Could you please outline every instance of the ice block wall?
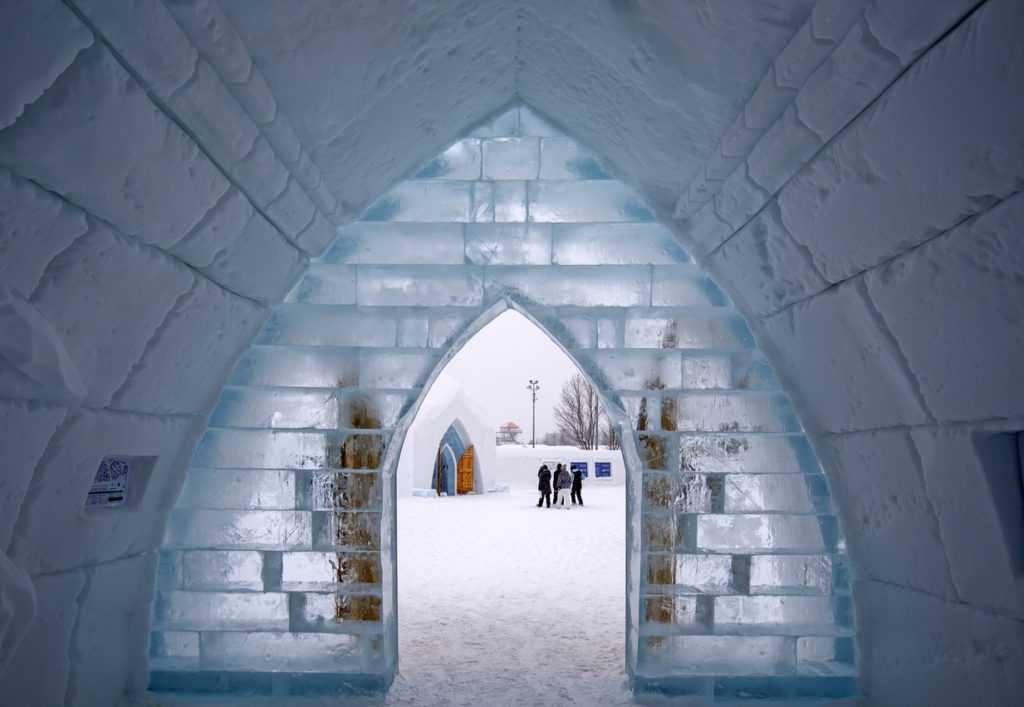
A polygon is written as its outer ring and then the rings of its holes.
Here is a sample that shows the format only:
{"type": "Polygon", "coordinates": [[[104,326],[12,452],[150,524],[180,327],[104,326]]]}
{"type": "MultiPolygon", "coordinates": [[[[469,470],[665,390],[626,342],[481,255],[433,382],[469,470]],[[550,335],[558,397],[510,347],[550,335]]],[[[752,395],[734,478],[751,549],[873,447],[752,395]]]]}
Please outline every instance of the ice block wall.
{"type": "Polygon", "coordinates": [[[844,696],[856,692],[853,614],[846,557],[824,477],[788,401],[738,312],[626,185],[612,178],[598,157],[525,108],[513,108],[458,141],[371,206],[305,274],[270,320],[224,390],[167,528],[153,613],[152,688],[158,690],[221,690],[268,694],[302,694],[384,689],[392,679],[397,657],[394,574],[395,472],[404,429],[436,371],[461,343],[505,307],[516,307],[548,331],[588,373],[624,426],[629,488],[627,668],[636,687],[727,699],[752,692],[772,696],[844,696]]]}

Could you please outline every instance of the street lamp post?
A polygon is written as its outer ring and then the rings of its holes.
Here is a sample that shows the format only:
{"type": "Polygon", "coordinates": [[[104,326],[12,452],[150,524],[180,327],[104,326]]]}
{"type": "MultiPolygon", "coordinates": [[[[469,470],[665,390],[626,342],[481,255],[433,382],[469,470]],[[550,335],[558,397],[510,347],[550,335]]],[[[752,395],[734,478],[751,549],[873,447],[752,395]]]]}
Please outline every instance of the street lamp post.
{"type": "Polygon", "coordinates": [[[531,379],[526,387],[532,392],[533,411],[532,424],[532,438],[531,447],[535,447],[535,414],[537,395],[537,390],[540,388],[538,380],[531,379]]]}

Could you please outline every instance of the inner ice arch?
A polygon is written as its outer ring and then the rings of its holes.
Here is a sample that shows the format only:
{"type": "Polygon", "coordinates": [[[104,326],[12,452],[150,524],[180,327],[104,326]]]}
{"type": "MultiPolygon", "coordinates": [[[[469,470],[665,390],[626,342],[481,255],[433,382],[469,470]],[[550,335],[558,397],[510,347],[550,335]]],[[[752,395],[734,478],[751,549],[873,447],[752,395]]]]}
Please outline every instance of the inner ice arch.
{"type": "MultiPolygon", "coordinates": [[[[446,390],[442,367],[473,334],[507,308],[517,309],[543,328],[592,379],[621,428],[628,479],[627,668],[634,687],[726,700],[754,692],[785,696],[841,697],[856,694],[853,607],[845,549],[824,477],[793,411],[740,315],[635,195],[603,168],[598,157],[525,108],[512,108],[456,143],[369,208],[301,278],[233,373],[194,460],[166,532],[153,617],[152,690],[270,692],[378,690],[389,685],[397,665],[394,516],[402,444],[426,442],[430,456],[445,455],[450,472],[469,443],[470,408],[446,390]],[[441,400],[428,406],[428,390],[441,400]]],[[[453,495],[454,472],[445,487],[453,495]]]]}

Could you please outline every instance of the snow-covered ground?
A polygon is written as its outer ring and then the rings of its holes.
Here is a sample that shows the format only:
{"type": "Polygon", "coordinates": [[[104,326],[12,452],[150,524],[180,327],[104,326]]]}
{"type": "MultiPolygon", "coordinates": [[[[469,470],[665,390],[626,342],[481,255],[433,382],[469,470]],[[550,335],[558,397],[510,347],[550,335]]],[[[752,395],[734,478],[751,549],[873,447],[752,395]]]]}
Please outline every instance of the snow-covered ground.
{"type": "Polygon", "coordinates": [[[398,500],[399,566],[399,674],[384,704],[393,705],[611,705],[634,704],[627,688],[624,666],[625,598],[625,489],[621,486],[583,487],[584,507],[565,511],[536,507],[537,493],[520,485],[507,494],[472,495],[453,498],[402,498],[398,500]]]}

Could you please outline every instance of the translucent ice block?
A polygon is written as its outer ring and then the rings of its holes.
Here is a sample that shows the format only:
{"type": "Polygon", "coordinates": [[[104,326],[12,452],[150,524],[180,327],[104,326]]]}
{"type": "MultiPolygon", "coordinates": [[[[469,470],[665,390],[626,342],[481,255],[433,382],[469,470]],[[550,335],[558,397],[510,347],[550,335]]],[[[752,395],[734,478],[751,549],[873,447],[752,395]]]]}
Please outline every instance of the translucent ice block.
{"type": "Polygon", "coordinates": [[[382,501],[381,481],[379,473],[365,472],[311,472],[299,493],[301,507],[313,510],[380,510],[382,501]]]}
{"type": "Polygon", "coordinates": [[[415,174],[414,179],[474,180],[480,178],[481,168],[480,142],[479,138],[468,138],[456,142],[415,174]]]}
{"type": "Polygon", "coordinates": [[[190,590],[263,590],[263,554],[255,551],[184,551],[183,556],[183,568],[184,588],[190,590]]]}
{"type": "Polygon", "coordinates": [[[653,265],[652,306],[677,307],[726,307],[730,304],[727,297],[709,277],[698,272],[696,266],[687,264],[679,265],[653,265]]]}
{"type": "Polygon", "coordinates": [[[336,550],[376,551],[380,548],[381,514],[369,512],[314,512],[312,529],[313,535],[313,550],[336,550]]]}
{"type": "Polygon", "coordinates": [[[471,203],[471,183],[455,181],[412,180],[397,184],[386,195],[364,212],[361,220],[368,221],[423,222],[465,222],[469,220],[471,203]]]}
{"type": "Polygon", "coordinates": [[[180,509],[203,508],[242,509],[295,509],[295,479],[292,471],[280,470],[232,469],[212,469],[194,468],[189,471],[176,507],[180,509]]]}
{"type": "Polygon", "coordinates": [[[675,351],[606,349],[597,351],[573,352],[579,359],[600,372],[603,381],[611,388],[617,390],[659,390],[663,388],[676,389],[680,387],[682,378],[680,353],[675,351]]]}
{"type": "Polygon", "coordinates": [[[379,669],[381,648],[385,643],[379,634],[359,635],[350,634],[245,632],[222,632],[208,631],[201,635],[201,649],[203,668],[208,669],[307,672],[366,672],[379,669]]]}
{"type": "Polygon", "coordinates": [[[772,392],[738,391],[709,393],[699,392],[687,392],[676,397],[676,428],[683,431],[736,432],[797,432],[802,430],[785,394],[772,392]]]}
{"type": "Polygon", "coordinates": [[[381,582],[380,552],[291,552],[282,554],[282,588],[288,591],[320,591],[337,589],[343,585],[375,585],[381,582]]]}
{"type": "Polygon", "coordinates": [[[687,472],[722,473],[789,473],[804,472],[809,474],[820,472],[820,467],[806,438],[802,435],[751,435],[727,433],[709,434],[683,434],[680,439],[681,468],[687,472]]]}
{"type": "Polygon", "coordinates": [[[150,653],[150,668],[154,670],[193,670],[198,668],[199,662],[199,633],[190,631],[155,631],[151,634],[150,653]]]}
{"type": "Polygon", "coordinates": [[[742,515],[702,515],[697,517],[697,545],[699,549],[711,552],[737,552],[786,551],[810,553],[826,551],[826,547],[817,516],[772,514],[746,514],[742,515]]]}
{"type": "Polygon", "coordinates": [[[356,303],[356,265],[336,265],[314,262],[285,298],[286,303],[350,305],[356,303]]]}
{"type": "Polygon", "coordinates": [[[175,591],[160,591],[154,601],[153,614],[154,626],[160,629],[194,630],[199,631],[222,630],[287,630],[289,621],[288,606],[288,595],[281,593],[175,591]]]}
{"type": "Polygon", "coordinates": [[[575,180],[579,179],[596,180],[613,178],[600,164],[597,155],[587,150],[571,138],[563,137],[549,137],[541,139],[540,156],[540,179],[549,180],[575,180]]]}
{"type": "Polygon", "coordinates": [[[710,475],[672,472],[662,473],[649,471],[644,473],[645,506],[653,510],[670,510],[682,513],[703,513],[722,512],[724,503],[724,484],[722,475],[710,475]]]}
{"type": "Polygon", "coordinates": [[[359,366],[358,353],[344,350],[306,347],[253,346],[236,367],[230,379],[232,385],[249,386],[322,387],[327,388],[354,386],[359,384],[359,366]]]}
{"type": "MultiPolygon", "coordinates": [[[[672,265],[692,262],[667,229],[659,223],[559,223],[552,226],[552,245],[554,262],[561,265],[609,265],[613,264],[630,265],[637,264],[672,265]]],[[[692,266],[691,271],[694,276],[702,275],[698,268],[692,266]]]]}
{"type": "Polygon", "coordinates": [[[661,573],[668,570],[673,581],[667,587],[663,584],[657,588],[663,592],[669,589],[673,592],[711,594],[726,594],[732,592],[732,558],[728,555],[709,555],[683,553],[679,554],[651,555],[647,560],[653,569],[656,565],[661,573]]]}
{"type": "Polygon", "coordinates": [[[620,182],[608,180],[583,180],[579,181],[542,181],[529,183],[529,217],[532,222],[651,222],[656,220],[654,214],[636,198],[630,189],[620,182]]]}
{"type": "MultiPolygon", "coordinates": [[[[279,305],[258,339],[259,344],[310,346],[364,346],[387,347],[396,345],[396,329],[394,313],[388,310],[344,308],[340,309],[330,306],[293,304],[289,305],[279,305]]],[[[363,287],[359,286],[357,297],[362,297],[363,287]]]]}
{"type": "Polygon", "coordinates": [[[463,225],[455,223],[412,223],[372,222],[360,221],[338,228],[339,238],[319,261],[325,266],[335,264],[458,264],[463,262],[463,225]]]}
{"type": "Polygon", "coordinates": [[[337,427],[339,415],[339,397],[334,389],[263,389],[227,387],[222,390],[220,401],[210,419],[210,425],[216,427],[327,428],[337,427]]]}
{"type": "MultiPolygon", "coordinates": [[[[293,630],[304,631],[350,633],[357,632],[361,627],[352,622],[379,622],[381,615],[381,596],[365,594],[331,593],[321,593],[307,592],[290,594],[290,602],[293,630]]],[[[380,631],[379,626],[373,628],[380,631]]]]}
{"type": "Polygon", "coordinates": [[[300,550],[310,550],[312,538],[310,513],[293,511],[176,510],[171,513],[166,532],[164,546],[171,549],[217,548],[221,549],[300,550]]]}
{"type": "Polygon", "coordinates": [[[503,181],[494,183],[493,192],[493,216],[495,222],[507,222],[519,223],[527,221],[527,188],[525,182],[517,181],[503,181]]]}
{"type": "Polygon", "coordinates": [[[715,633],[768,634],[779,634],[792,635],[797,634],[830,635],[846,630],[836,624],[832,598],[825,596],[719,596],[715,598],[714,617],[715,633]]]}
{"type": "Polygon", "coordinates": [[[625,345],[629,348],[731,349],[751,348],[754,343],[748,328],[741,318],[721,308],[716,308],[697,313],[680,310],[673,311],[640,309],[631,311],[627,318],[625,332],[625,345]]]}
{"type": "Polygon", "coordinates": [[[360,358],[360,383],[363,388],[405,389],[423,386],[441,358],[441,353],[433,350],[422,351],[392,350],[390,351],[362,351],[360,358]]]}
{"type": "Polygon", "coordinates": [[[685,595],[647,597],[643,598],[644,614],[644,624],[641,629],[641,635],[684,634],[688,633],[699,634],[711,633],[712,624],[713,598],[709,596],[685,595]]]}
{"type": "Polygon", "coordinates": [[[796,638],[776,636],[724,636],[678,635],[674,636],[652,636],[641,638],[638,668],[643,672],[659,671],[669,675],[791,675],[795,671],[796,659],[796,638]]]}
{"type": "Polygon", "coordinates": [[[266,429],[235,429],[213,428],[208,430],[197,450],[193,462],[198,468],[283,469],[289,468],[300,469],[322,468],[324,464],[326,437],[320,432],[281,431],[266,429]]]}
{"type": "Polygon", "coordinates": [[[833,575],[831,558],[825,555],[755,555],[751,557],[750,578],[750,594],[827,594],[831,591],[833,575]]]}
{"type": "MultiPolygon", "coordinates": [[[[465,265],[455,266],[438,265],[428,269],[418,266],[396,266],[360,266],[357,289],[357,300],[359,305],[365,307],[416,306],[478,306],[482,303],[483,287],[483,269],[465,265]]],[[[365,333],[361,325],[379,326],[379,322],[372,322],[373,314],[368,312],[351,323],[360,325],[359,331],[354,333],[352,342],[337,345],[372,345],[379,339],[374,336],[366,336],[365,344],[362,338],[365,333]]],[[[347,321],[339,326],[350,326],[347,321]]],[[[393,345],[386,342],[378,345],[393,345]]]]}
{"type": "Polygon", "coordinates": [[[809,495],[808,485],[803,474],[732,474],[725,477],[725,513],[738,513],[764,511],[778,511],[796,513],[816,513],[809,495]]]}
{"type": "Polygon", "coordinates": [[[727,389],[732,387],[732,358],[726,354],[717,355],[683,356],[682,361],[683,370],[682,375],[682,387],[689,390],[712,389],[727,389]]]}
{"type": "Polygon", "coordinates": [[[466,225],[466,255],[472,263],[483,265],[548,265],[551,261],[551,226],[546,224],[508,223],[481,223],[466,225]]]}
{"type": "Polygon", "coordinates": [[[576,266],[540,268],[508,266],[487,267],[485,274],[485,289],[490,297],[499,297],[508,294],[517,294],[536,304],[552,306],[574,306],[585,302],[592,306],[646,306],[650,300],[650,268],[643,266],[576,266]]]}
{"type": "Polygon", "coordinates": [[[854,639],[850,637],[799,637],[797,644],[797,670],[799,674],[806,675],[837,676],[856,676],[854,639]]]}
{"type": "Polygon", "coordinates": [[[471,222],[476,223],[488,223],[494,221],[494,212],[495,182],[475,182],[472,186],[471,222]]]}
{"type": "Polygon", "coordinates": [[[536,137],[507,137],[503,138],[486,139],[482,141],[483,167],[482,174],[485,179],[502,180],[532,180],[538,177],[540,158],[540,143],[536,137]]]}

